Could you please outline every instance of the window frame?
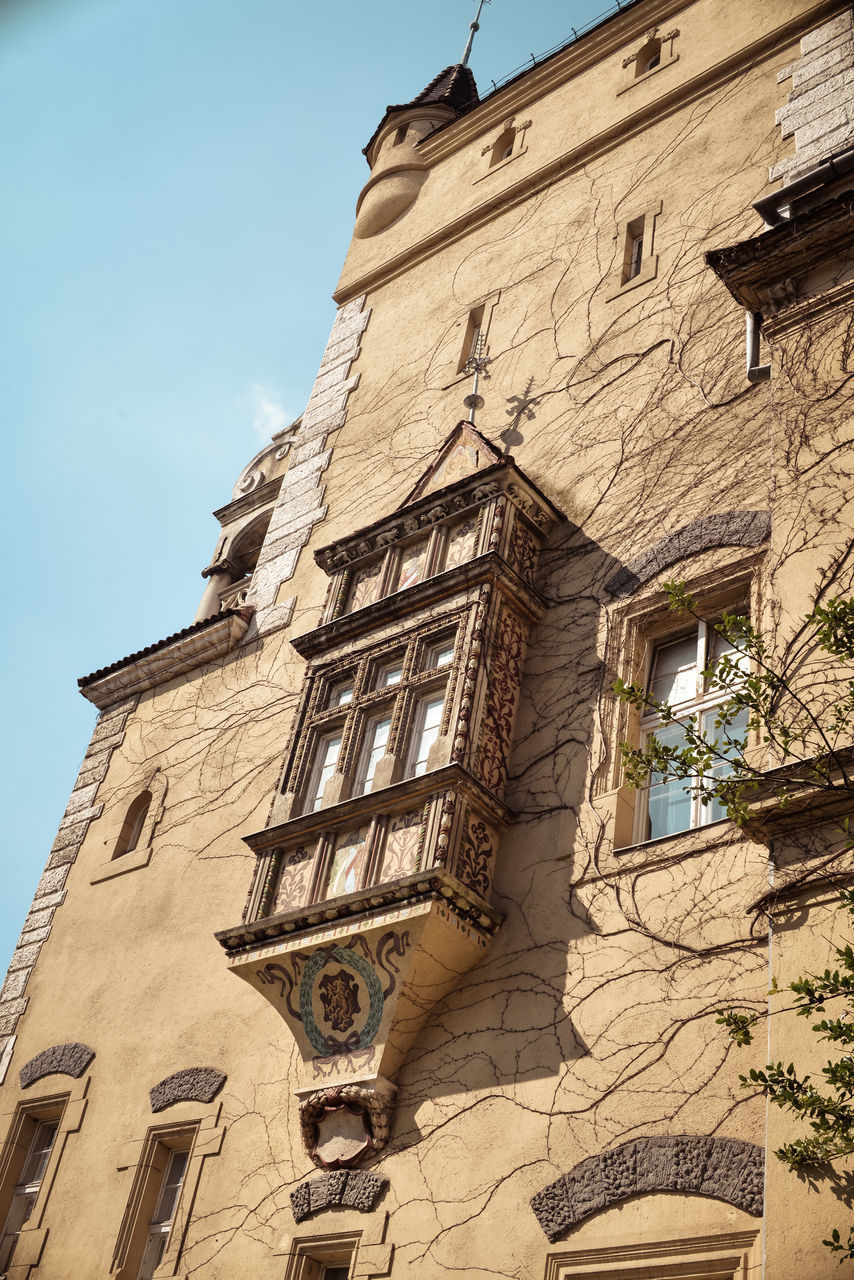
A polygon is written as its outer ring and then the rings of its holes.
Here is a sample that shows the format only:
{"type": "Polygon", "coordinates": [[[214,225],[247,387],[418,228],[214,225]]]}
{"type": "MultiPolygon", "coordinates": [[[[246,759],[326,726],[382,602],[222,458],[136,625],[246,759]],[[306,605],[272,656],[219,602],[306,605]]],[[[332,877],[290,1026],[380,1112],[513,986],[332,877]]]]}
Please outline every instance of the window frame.
{"type": "Polygon", "coordinates": [[[4,1204],[5,1211],[0,1232],[0,1269],[4,1274],[10,1265],[14,1265],[14,1255],[23,1229],[31,1219],[47,1176],[52,1155],[59,1139],[62,1111],[50,1116],[32,1115],[33,1131],[20,1163],[20,1167],[14,1175],[15,1180],[11,1188],[8,1204],[4,1204]],[[36,1153],[36,1143],[41,1132],[49,1127],[53,1126],[53,1135],[44,1157],[44,1161],[37,1179],[23,1180],[28,1164],[36,1153]],[[29,1207],[24,1209],[24,1214],[12,1232],[8,1230],[16,1203],[22,1205],[29,1200],[29,1207]],[[4,1251],[6,1240],[12,1240],[8,1255],[4,1251]]]}
{"type": "MultiPolygon", "coordinates": [[[[602,708],[602,733],[608,751],[593,781],[592,795],[596,804],[605,808],[614,852],[621,854],[639,844],[637,810],[642,790],[632,788],[626,783],[619,745],[622,741],[636,746],[640,740],[640,712],[611,694],[614,679],[646,685],[653,646],[685,632],[685,625],[675,617],[660,586],[661,580],[681,580],[696,604],[697,611],[707,619],[742,610],[752,621],[763,619],[762,565],[766,548],[732,548],[737,553],[724,559],[718,551],[703,552],[689,572],[676,561],[662,576],[640,586],[631,599],[616,602],[603,616],[604,682],[605,697],[602,708]]],[[[681,832],[683,838],[714,829],[708,826],[681,832]]],[[[748,743],[748,754],[756,751],[758,743],[752,736],[748,743]]]]}
{"type": "MultiPolygon", "coordinates": [[[[635,807],[634,843],[663,839],[710,825],[726,817],[715,812],[713,804],[703,805],[700,792],[692,787],[689,781],[672,779],[669,783],[650,783],[638,793],[638,802],[635,807]],[[651,834],[650,800],[654,786],[669,786],[688,794],[690,820],[688,825],[651,834]]],[[[726,688],[715,689],[711,680],[707,689],[704,673],[712,660],[713,637],[720,634],[716,627],[720,614],[698,618],[692,627],[658,637],[647,644],[644,689],[650,694],[657,654],[665,648],[696,636],[695,659],[692,667],[694,687],[693,695],[671,704],[675,719],[684,720],[695,717],[702,719],[725,704],[731,696],[726,688]]],[[[673,722],[664,720],[657,712],[649,711],[640,715],[638,727],[640,744],[643,749],[659,730],[672,727],[673,722]]],[[[749,616],[748,604],[743,602],[726,611],[749,616]]]]}
{"type": "Polygon", "coordinates": [[[407,777],[416,718],[422,704],[441,694],[443,700],[439,738],[447,733],[457,681],[456,664],[465,627],[464,614],[459,613],[450,626],[447,617],[429,628],[413,631],[402,645],[399,637],[379,651],[367,651],[354,669],[351,656],[346,663],[319,670],[309,708],[302,752],[296,744],[286,772],[287,788],[294,796],[293,813],[319,813],[325,806],[316,793],[321,773],[320,764],[323,747],[340,734],[341,740],[334,770],[323,790],[335,776],[341,778],[328,804],[367,794],[407,777]],[[389,726],[383,752],[370,767],[370,733],[388,718],[389,726]],[[347,704],[329,706],[331,691],[342,684],[345,675],[353,681],[353,696],[347,704]],[[400,678],[391,684],[380,684],[382,673],[400,667],[400,678]],[[432,663],[439,650],[451,650],[449,660],[440,666],[432,663]],[[381,770],[377,786],[377,768],[385,757],[392,757],[395,763],[381,770]]]}

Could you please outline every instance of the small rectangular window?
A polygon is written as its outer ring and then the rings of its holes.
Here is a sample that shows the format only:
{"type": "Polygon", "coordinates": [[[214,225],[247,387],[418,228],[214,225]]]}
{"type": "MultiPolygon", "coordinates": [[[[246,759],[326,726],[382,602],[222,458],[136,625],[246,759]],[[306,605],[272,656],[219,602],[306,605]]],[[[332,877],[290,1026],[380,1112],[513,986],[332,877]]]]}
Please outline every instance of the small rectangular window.
{"type": "Polygon", "coordinates": [[[11,1204],[0,1240],[0,1272],[4,1273],[11,1261],[21,1231],[29,1219],[39,1192],[58,1129],[58,1120],[37,1122],[17,1183],[14,1188],[11,1204]]]}
{"type": "Polygon", "coordinates": [[[151,1280],[165,1253],[183,1183],[189,1156],[189,1150],[173,1150],[171,1154],[162,1181],[154,1212],[148,1228],[146,1243],[137,1280],[151,1280]]]}
{"type": "Polygon", "coordinates": [[[380,689],[396,686],[401,682],[403,671],[403,664],[402,660],[397,660],[380,667],[377,673],[375,688],[380,689]]]}
{"type": "Polygon", "coordinates": [[[641,216],[628,224],[627,228],[623,272],[623,282],[626,283],[639,275],[643,265],[644,244],[645,216],[641,216]]]}

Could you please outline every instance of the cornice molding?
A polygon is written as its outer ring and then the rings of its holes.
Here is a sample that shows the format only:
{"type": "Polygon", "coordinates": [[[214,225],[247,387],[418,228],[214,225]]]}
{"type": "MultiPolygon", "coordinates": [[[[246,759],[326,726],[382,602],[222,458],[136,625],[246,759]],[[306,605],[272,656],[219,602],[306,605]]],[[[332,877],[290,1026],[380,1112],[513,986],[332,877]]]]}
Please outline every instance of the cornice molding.
{"type": "Polygon", "coordinates": [[[153,652],[144,653],[119,668],[82,686],[79,692],[102,711],[130,696],[158,686],[223,656],[236,646],[247,631],[252,614],[251,609],[243,608],[205,623],[202,628],[160,646],[153,646],[153,652]]]}
{"type": "MultiPolygon", "coordinates": [[[[779,27],[644,107],[621,119],[581,145],[566,151],[516,183],[486,200],[376,267],[340,285],[332,296],[338,305],[381,286],[429,258],[438,249],[464,237],[568,175],[633,138],[743,72],[745,68],[771,56],[822,20],[845,7],[836,0],[827,0],[779,27]]],[[[688,5],[665,3],[642,10],[643,17],[630,27],[621,27],[621,37],[589,54],[583,62],[577,45],[570,46],[565,53],[577,55],[557,74],[548,62],[526,73],[476,108],[418,147],[432,167],[460,148],[484,135],[510,114],[526,109],[530,103],[603,57],[618,50],[652,24],[663,22],[688,5]]]]}
{"type": "Polygon", "coordinates": [[[529,621],[538,621],[547,607],[547,601],[515,572],[497,552],[491,551],[450,570],[446,570],[400,592],[389,594],[371,604],[335,619],[299,636],[291,637],[291,644],[303,658],[312,659],[334,650],[343,644],[375,633],[386,622],[407,620],[418,611],[440,602],[457,606],[457,592],[488,582],[497,583],[529,621]]]}
{"type": "Polygon", "coordinates": [[[244,962],[248,954],[275,946],[277,939],[292,939],[297,946],[317,945],[330,930],[337,939],[343,921],[351,920],[355,929],[376,927],[377,918],[383,918],[393,907],[396,923],[404,918],[408,909],[420,914],[434,904],[446,908],[487,937],[495,935],[505,916],[441,868],[432,868],[380,885],[374,885],[354,893],[217,932],[214,936],[228,954],[244,962]],[[313,935],[310,944],[305,937],[306,933],[313,935]]]}

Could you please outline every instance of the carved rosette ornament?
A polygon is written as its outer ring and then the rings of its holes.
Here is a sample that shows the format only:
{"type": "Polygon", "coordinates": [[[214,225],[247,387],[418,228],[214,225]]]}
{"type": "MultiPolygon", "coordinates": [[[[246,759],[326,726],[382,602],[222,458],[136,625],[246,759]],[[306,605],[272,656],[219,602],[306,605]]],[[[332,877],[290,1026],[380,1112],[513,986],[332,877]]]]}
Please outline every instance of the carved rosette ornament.
{"type": "Polygon", "coordinates": [[[528,631],[546,607],[534,584],[538,560],[546,535],[562,516],[512,461],[465,422],[452,432],[399,511],[315,554],[332,583],[321,625],[291,642],[308,663],[305,685],[268,827],[244,839],[259,857],[243,923],[218,934],[230,967],[277,1010],[298,1046],[302,1063],[295,1081],[305,1150],[315,1165],[328,1170],[347,1170],[382,1150],[392,1125],[396,1076],[437,1002],[480,962],[503,919],[490,902],[501,834],[514,816],[503,800],[528,631]],[[358,773],[366,754],[365,733],[382,716],[387,729],[370,787],[358,773]],[[334,771],[317,795],[318,743],[339,739],[334,771]],[[415,757],[429,708],[433,717],[429,744],[415,757]]]}

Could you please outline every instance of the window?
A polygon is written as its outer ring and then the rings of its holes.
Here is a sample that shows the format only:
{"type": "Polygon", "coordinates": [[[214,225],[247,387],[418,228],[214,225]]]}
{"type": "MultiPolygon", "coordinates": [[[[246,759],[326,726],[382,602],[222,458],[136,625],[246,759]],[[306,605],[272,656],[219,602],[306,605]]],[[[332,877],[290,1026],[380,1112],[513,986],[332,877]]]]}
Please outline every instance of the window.
{"type": "Polygon", "coordinates": [[[516,134],[515,128],[509,127],[502,132],[494,144],[492,150],[490,165],[493,166],[501,161],[510,157],[513,152],[516,134]]]}
{"type": "Polygon", "coordinates": [[[157,1267],[162,1260],[165,1252],[183,1182],[189,1156],[189,1150],[175,1150],[170,1153],[155,1207],[149,1226],[142,1260],[138,1274],[138,1280],[151,1280],[157,1267]]]}
{"type": "Polygon", "coordinates": [[[658,67],[661,63],[662,43],[661,39],[653,37],[644,44],[637,54],[635,62],[635,77],[640,76],[658,67]]]}
{"type": "Polygon", "coordinates": [[[307,715],[306,754],[302,755],[297,741],[286,787],[303,815],[395,784],[403,778],[420,776],[428,771],[428,755],[440,736],[449,687],[455,687],[453,664],[458,633],[445,625],[410,635],[403,648],[399,639],[384,651],[364,654],[354,672],[352,655],[345,666],[318,675],[307,715]],[[335,777],[337,786],[328,786],[335,777]]]}
{"type": "Polygon", "coordinates": [[[416,709],[410,743],[410,747],[405,772],[406,777],[422,776],[427,770],[428,760],[430,750],[439,737],[444,701],[444,692],[421,700],[416,709]]]}
{"type": "Polygon", "coordinates": [[[352,1234],[342,1238],[294,1240],[285,1276],[287,1280],[348,1280],[359,1236],[352,1234]]]}
{"type": "Polygon", "coordinates": [[[324,789],[334,774],[342,742],[341,732],[322,737],[319,741],[306,792],[306,812],[316,811],[322,807],[324,789]]]}
{"type": "Polygon", "coordinates": [[[10,1264],[21,1231],[29,1219],[41,1186],[59,1126],[58,1119],[37,1122],[15,1185],[0,1244],[0,1272],[4,1272],[10,1264]]]}
{"type": "Polygon", "coordinates": [[[388,714],[369,722],[366,732],[360,761],[353,789],[353,795],[362,795],[371,790],[377,765],[382,757],[386,754],[391,726],[391,715],[388,714]]]}
{"type": "MultiPolygon", "coordinates": [[[[746,732],[747,712],[743,710],[731,725],[717,728],[716,722],[721,706],[728,698],[728,690],[716,679],[715,672],[724,657],[741,667],[739,650],[715,630],[714,623],[702,621],[688,634],[656,644],[652,652],[647,690],[657,701],[668,703],[679,720],[665,724],[657,714],[648,714],[641,719],[641,737],[644,744],[654,734],[664,746],[680,748],[685,742],[683,725],[691,720],[710,741],[716,741],[719,758],[710,771],[709,777],[720,778],[728,776],[732,768],[727,759],[735,752],[737,742],[743,740],[746,732]]],[[[638,834],[638,839],[653,839],[710,823],[726,816],[723,806],[716,800],[704,805],[697,789],[688,779],[662,779],[660,775],[652,775],[642,808],[642,829],[638,834]]]]}
{"type": "Polygon", "coordinates": [[[623,282],[626,283],[639,275],[642,267],[644,244],[644,228],[645,218],[641,216],[628,224],[626,234],[623,274],[623,282]]]}
{"type": "Polygon", "coordinates": [[[397,146],[403,143],[406,138],[408,130],[408,125],[400,125],[395,133],[393,141],[393,146],[397,146]]]}
{"type": "Polygon", "coordinates": [[[135,1171],[114,1252],[111,1273],[118,1280],[152,1280],[158,1269],[173,1266],[176,1271],[186,1225],[187,1206],[194,1202],[204,1157],[218,1153],[223,1131],[212,1124],[219,1112],[219,1104],[209,1119],[199,1140],[199,1122],[150,1129],[143,1143],[130,1143],[133,1163],[119,1163],[119,1169],[134,1167],[135,1171]]]}
{"type": "Polygon", "coordinates": [[[479,306],[471,310],[466,325],[462,349],[458,365],[457,372],[462,373],[466,371],[469,360],[481,353],[479,349],[485,336],[484,327],[484,320],[485,306],[479,306]]]}
{"type": "Polygon", "coordinates": [[[136,797],[130,806],[125,817],[112,858],[117,858],[134,851],[138,846],[152,800],[152,791],[146,790],[136,797]]]}

